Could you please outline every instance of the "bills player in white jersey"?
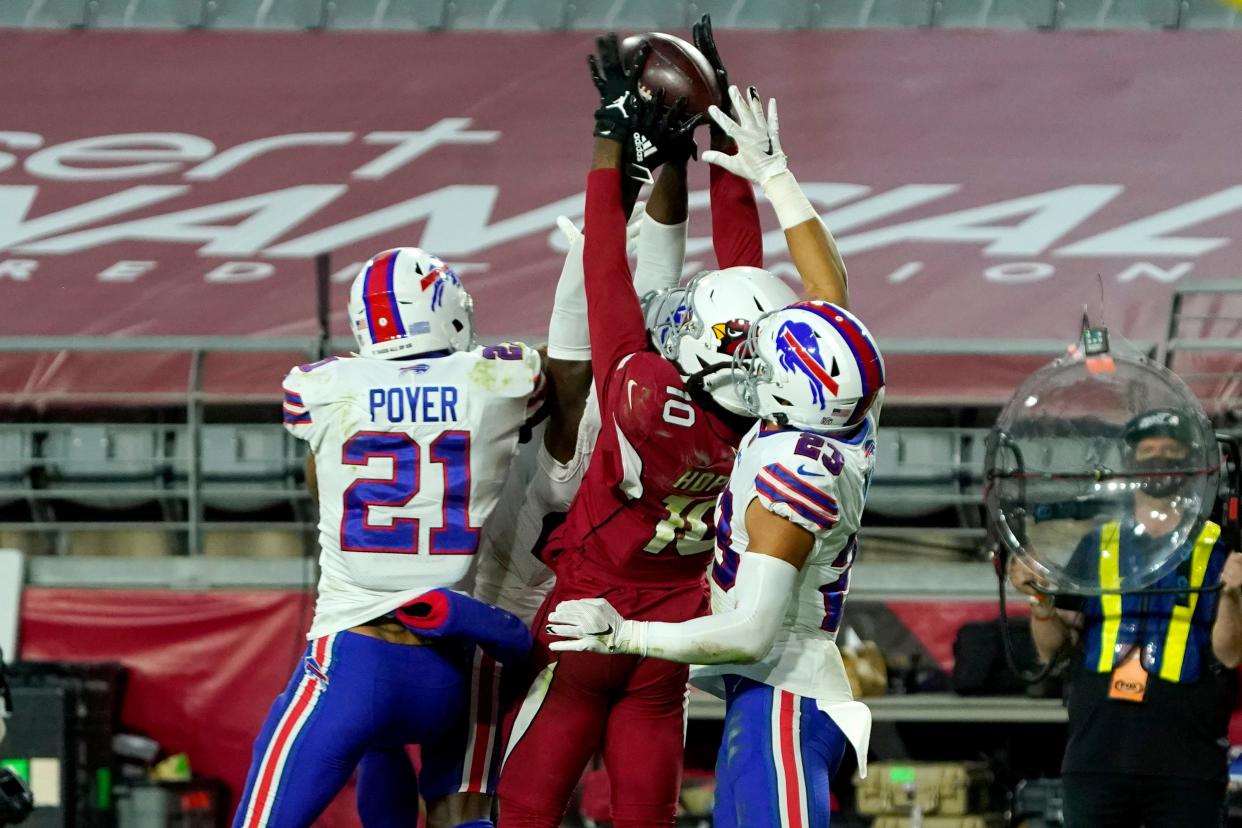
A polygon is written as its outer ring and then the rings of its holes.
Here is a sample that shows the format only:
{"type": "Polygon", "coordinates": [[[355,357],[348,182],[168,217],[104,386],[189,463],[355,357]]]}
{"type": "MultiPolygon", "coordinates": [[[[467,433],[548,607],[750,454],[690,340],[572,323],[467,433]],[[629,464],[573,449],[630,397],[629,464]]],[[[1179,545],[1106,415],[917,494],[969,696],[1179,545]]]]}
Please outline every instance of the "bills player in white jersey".
{"type": "MultiPolygon", "coordinates": [[[[473,349],[472,303],[455,273],[437,258],[413,247],[384,251],[366,263],[350,290],[349,316],[359,347],[358,354],[294,368],[284,381],[285,428],[309,444],[308,483],[318,499],[321,579],[308,647],[283,694],[275,702],[257,740],[246,787],[233,823],[236,828],[309,826],[343,786],[364,755],[402,754],[407,743],[421,745],[422,768],[416,780],[408,766],[403,795],[414,800],[412,813],[381,812],[359,802],[366,826],[414,824],[419,787],[428,803],[431,825],[490,826],[489,819],[459,820],[436,805],[456,789],[467,731],[466,709],[476,645],[503,663],[521,662],[530,646],[529,632],[518,618],[453,590],[469,576],[484,522],[499,496],[523,426],[543,384],[539,354],[520,344],[473,349]]],[[[390,805],[397,798],[385,794],[374,798],[390,805]]]]}
{"type": "Polygon", "coordinates": [[[696,664],[694,683],[725,696],[725,734],[718,758],[714,826],[752,828],[826,826],[830,817],[828,784],[850,742],[855,748],[863,774],[870,727],[868,708],[854,701],[835,641],[857,549],[856,539],[874,460],[876,426],[884,383],[883,360],[868,330],[843,307],[808,300],[758,318],[734,364],[744,401],[760,420],[742,441],[729,484],[717,504],[717,554],[711,571],[712,615],[678,624],[626,621],[602,598],[563,602],[549,617],[551,633],[567,637],[552,649],[634,654],[696,664]]]}

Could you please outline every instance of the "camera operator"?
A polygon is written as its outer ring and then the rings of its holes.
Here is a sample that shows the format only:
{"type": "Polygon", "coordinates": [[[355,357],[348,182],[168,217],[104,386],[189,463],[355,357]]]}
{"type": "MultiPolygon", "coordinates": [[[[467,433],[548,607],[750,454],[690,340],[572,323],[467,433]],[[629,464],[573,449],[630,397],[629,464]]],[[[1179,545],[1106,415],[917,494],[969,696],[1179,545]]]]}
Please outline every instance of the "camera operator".
{"type": "MultiPolygon", "coordinates": [[[[1045,586],[1035,572],[1015,558],[1008,574],[1015,588],[1031,596],[1031,633],[1040,656],[1045,662],[1071,646],[1076,649],[1068,699],[1069,737],[1062,767],[1067,828],[1194,828],[1223,825],[1227,774],[1227,729],[1237,684],[1234,668],[1242,662],[1242,556],[1227,547],[1218,525],[1208,521],[1196,536],[1185,539],[1180,567],[1151,586],[1169,593],[1108,594],[1094,597],[1049,596],[1037,587],[1045,586]],[[1220,591],[1197,591],[1220,583],[1220,591]]],[[[1143,413],[1129,422],[1124,433],[1131,468],[1141,487],[1133,494],[1133,513],[1093,530],[1080,541],[1069,566],[1098,571],[1101,588],[1116,589],[1129,563],[1143,556],[1143,546],[1173,531],[1181,522],[1180,488],[1186,476],[1176,471],[1195,446],[1189,416],[1175,410],[1161,409],[1143,413]]]]}

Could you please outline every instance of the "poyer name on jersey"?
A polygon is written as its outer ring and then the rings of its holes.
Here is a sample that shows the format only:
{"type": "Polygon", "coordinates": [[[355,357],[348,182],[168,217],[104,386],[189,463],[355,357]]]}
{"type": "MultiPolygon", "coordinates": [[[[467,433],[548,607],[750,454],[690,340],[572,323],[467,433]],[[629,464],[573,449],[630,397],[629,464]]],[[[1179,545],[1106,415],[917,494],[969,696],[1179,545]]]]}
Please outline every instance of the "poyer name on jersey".
{"type": "Polygon", "coordinates": [[[459,420],[456,407],[460,390],[453,386],[428,386],[372,388],[369,394],[370,417],[372,422],[383,421],[396,423],[410,421],[433,422],[455,422],[459,420]]]}

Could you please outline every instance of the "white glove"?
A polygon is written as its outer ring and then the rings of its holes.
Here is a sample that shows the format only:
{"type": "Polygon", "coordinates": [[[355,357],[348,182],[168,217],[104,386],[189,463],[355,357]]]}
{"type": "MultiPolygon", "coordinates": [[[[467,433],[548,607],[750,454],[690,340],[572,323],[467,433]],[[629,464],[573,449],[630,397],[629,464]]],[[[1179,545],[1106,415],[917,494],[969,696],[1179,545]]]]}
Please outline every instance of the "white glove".
{"type": "MultiPolygon", "coordinates": [[[[646,202],[639,200],[635,205],[627,224],[626,235],[626,243],[627,255],[633,256],[636,252],[645,211],[646,202]]],[[[557,225],[566,239],[570,247],[577,241],[583,238],[583,231],[567,216],[559,215],[556,220],[557,225]]]]}
{"type": "Polygon", "coordinates": [[[771,179],[787,170],[787,158],[779,143],[779,123],[775,99],[770,99],[766,119],[757,91],[751,86],[745,99],[737,86],[730,86],[728,93],[732,102],[736,121],[714,105],[708,108],[709,115],[724,132],[737,144],[738,152],[734,155],[712,150],[702,153],[702,160],[719,166],[762,187],[771,179]]]}
{"type": "Polygon", "coordinates": [[[605,654],[642,654],[641,637],[641,625],[622,618],[607,600],[600,598],[562,601],[547,617],[546,631],[551,635],[562,637],[569,640],[551,642],[549,648],[554,651],[575,651],[605,654]]]}

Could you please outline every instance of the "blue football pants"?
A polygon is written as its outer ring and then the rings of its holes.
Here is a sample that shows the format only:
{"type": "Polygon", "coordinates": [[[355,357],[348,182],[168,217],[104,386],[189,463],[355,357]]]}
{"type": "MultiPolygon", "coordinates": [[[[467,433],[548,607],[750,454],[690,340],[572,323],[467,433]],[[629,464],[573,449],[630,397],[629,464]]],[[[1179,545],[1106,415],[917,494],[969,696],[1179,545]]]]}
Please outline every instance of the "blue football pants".
{"type": "Polygon", "coordinates": [[[716,792],[713,819],[714,828],[828,828],[831,816],[829,783],[839,767],[848,743],[842,731],[813,700],[736,675],[726,678],[726,710],[723,735],[716,766],[716,792]]]}
{"type": "Polygon", "coordinates": [[[460,778],[467,705],[471,697],[471,653],[458,646],[415,646],[392,643],[348,631],[312,640],[283,693],[276,699],[258,736],[244,792],[232,828],[302,828],[309,827],[342,788],[365,754],[376,752],[375,772],[400,775],[396,778],[372,778],[372,788],[386,788],[393,793],[379,798],[384,808],[361,808],[369,828],[380,828],[402,818],[391,810],[412,808],[416,815],[418,789],[431,798],[457,789],[454,774],[460,778]],[[407,759],[408,776],[393,759],[408,744],[421,745],[423,771],[416,780],[407,759]]]}

